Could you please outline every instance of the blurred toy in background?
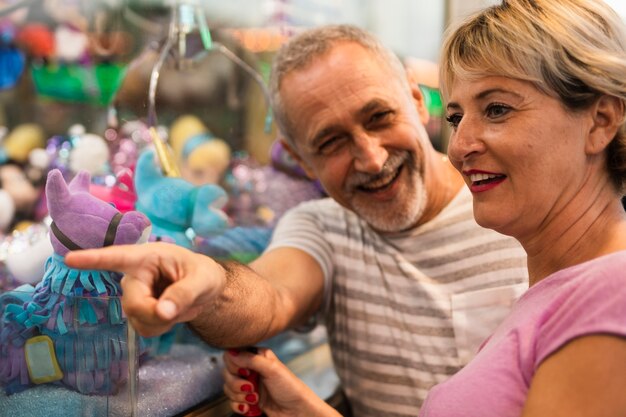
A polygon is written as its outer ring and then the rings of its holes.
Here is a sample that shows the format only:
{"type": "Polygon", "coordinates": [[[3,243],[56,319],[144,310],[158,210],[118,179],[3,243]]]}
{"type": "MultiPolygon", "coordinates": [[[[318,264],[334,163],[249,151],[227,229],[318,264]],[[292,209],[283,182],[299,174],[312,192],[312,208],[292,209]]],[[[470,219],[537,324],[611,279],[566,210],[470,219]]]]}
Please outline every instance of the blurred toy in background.
{"type": "Polygon", "coordinates": [[[103,175],[111,172],[108,162],[110,157],[109,147],[106,142],[101,136],[86,132],[85,127],[81,124],[73,124],[68,130],[67,135],[56,135],[47,140],[46,149],[50,159],[50,169],[59,169],[63,174],[64,178],[69,179],[73,177],[77,172],[84,170],[88,172],[93,176],[103,175]]]}
{"type": "Polygon", "coordinates": [[[39,209],[42,202],[42,177],[48,162],[47,158],[41,158],[45,141],[43,131],[37,124],[19,124],[8,134],[3,137],[0,143],[0,200],[0,231],[8,232],[21,221],[36,221],[41,213],[39,209]]]}
{"type": "Polygon", "coordinates": [[[91,133],[87,133],[83,125],[73,125],[68,132],[73,146],[69,154],[69,166],[71,171],[75,174],[83,170],[89,172],[90,175],[101,175],[110,172],[108,164],[110,155],[108,146],[105,140],[101,136],[91,133]]]}
{"type": "Polygon", "coordinates": [[[47,261],[43,279],[35,288],[27,284],[0,295],[0,308],[4,311],[2,331],[0,335],[0,381],[8,394],[16,393],[33,385],[54,382],[85,394],[113,394],[127,378],[128,358],[125,354],[126,328],[123,324],[122,312],[119,300],[121,274],[104,271],[70,269],[63,262],[64,257],[70,250],[94,248],[118,244],[130,244],[146,241],[150,231],[150,221],[140,212],[121,213],[113,207],[89,194],[90,175],[85,171],[79,172],[67,186],[60,171],[54,170],[49,173],[46,188],[49,212],[52,220],[50,238],[54,253],[47,261]]]}
{"type": "Polygon", "coordinates": [[[48,233],[48,227],[42,223],[33,223],[21,229],[14,230],[11,234],[6,236],[0,243],[0,263],[3,263],[7,273],[11,278],[15,285],[6,289],[11,289],[21,284],[35,284],[41,280],[44,274],[46,261],[53,254],[53,250],[48,233]]]}
{"type": "Polygon", "coordinates": [[[87,36],[84,31],[80,30],[73,24],[66,24],[57,25],[54,32],[55,50],[55,58],[60,61],[65,62],[82,62],[86,63],[89,59],[88,48],[89,41],[87,36]]]}
{"type": "Polygon", "coordinates": [[[37,211],[39,199],[42,198],[42,187],[28,179],[25,172],[19,165],[11,163],[11,164],[0,165],[0,199],[0,210],[4,211],[0,216],[0,231],[8,232],[19,223],[23,221],[35,221],[38,214],[37,211]]]}
{"type": "Polygon", "coordinates": [[[298,164],[289,154],[283,146],[281,140],[275,140],[270,150],[271,156],[271,165],[263,168],[266,179],[266,184],[259,198],[260,204],[269,208],[272,212],[273,216],[269,224],[273,227],[286,211],[302,202],[310,200],[324,197],[325,193],[318,181],[313,181],[309,178],[298,164]]]}
{"type": "MultiPolygon", "coordinates": [[[[19,11],[0,18],[0,90],[11,88],[15,86],[24,72],[26,60],[24,53],[18,48],[15,42],[15,38],[18,24],[24,20],[26,14],[25,11],[19,11]]],[[[0,1],[0,6],[4,5],[5,1],[0,1]]]]}
{"type": "Polygon", "coordinates": [[[15,212],[15,204],[11,195],[6,191],[0,188],[0,232],[6,232],[13,220],[15,212]]]}
{"type": "Polygon", "coordinates": [[[45,62],[50,60],[54,56],[55,50],[55,45],[54,34],[47,25],[37,22],[31,22],[23,25],[17,32],[15,40],[21,49],[27,53],[30,58],[38,62],[45,62]]]}
{"type": "Polygon", "coordinates": [[[203,239],[198,244],[198,252],[221,259],[234,259],[244,263],[251,262],[263,252],[269,243],[274,226],[286,211],[304,201],[323,197],[324,193],[318,183],[310,181],[277,139],[273,145],[271,151],[272,166],[261,166],[246,154],[242,152],[235,153],[232,159],[231,166],[225,177],[224,185],[229,195],[229,201],[225,208],[234,225],[221,235],[203,239]]]}
{"type": "Polygon", "coordinates": [[[17,126],[10,131],[7,135],[3,137],[0,143],[0,164],[10,161],[21,163],[26,163],[31,151],[37,148],[44,148],[46,143],[45,134],[43,130],[39,125],[32,123],[26,123],[17,126]]]}
{"type": "Polygon", "coordinates": [[[223,140],[215,137],[208,129],[199,118],[193,115],[185,115],[177,118],[172,125],[170,130],[169,139],[174,154],[177,158],[182,177],[195,185],[210,184],[221,184],[225,174],[231,162],[231,150],[228,144],[223,140]]]}
{"type": "Polygon", "coordinates": [[[121,212],[124,213],[135,209],[137,198],[134,186],[133,177],[133,173],[128,169],[119,172],[115,177],[115,182],[110,185],[108,184],[96,184],[92,183],[90,186],[90,193],[101,200],[110,203],[121,212]]]}
{"type": "Polygon", "coordinates": [[[110,153],[110,159],[109,163],[113,174],[117,175],[121,171],[129,171],[134,172],[139,153],[151,143],[152,139],[147,125],[140,120],[125,121],[119,128],[110,127],[105,130],[104,137],[109,147],[110,153]]]}
{"type": "Polygon", "coordinates": [[[137,163],[135,175],[135,188],[137,195],[136,208],[149,218],[153,226],[152,234],[155,240],[162,240],[169,241],[188,248],[193,248],[195,236],[204,237],[209,237],[223,232],[227,226],[227,217],[221,209],[228,199],[224,190],[217,185],[207,184],[196,186],[181,178],[165,177],[158,166],[153,149],[146,149],[141,154],[137,163]]]}
{"type": "Polygon", "coordinates": [[[240,154],[234,160],[227,181],[227,189],[231,198],[227,210],[237,225],[261,225],[273,227],[281,216],[288,210],[301,202],[322,197],[324,193],[320,185],[308,179],[305,173],[289,155],[279,140],[275,140],[270,150],[271,156],[271,165],[262,167],[244,154],[240,154]]]}

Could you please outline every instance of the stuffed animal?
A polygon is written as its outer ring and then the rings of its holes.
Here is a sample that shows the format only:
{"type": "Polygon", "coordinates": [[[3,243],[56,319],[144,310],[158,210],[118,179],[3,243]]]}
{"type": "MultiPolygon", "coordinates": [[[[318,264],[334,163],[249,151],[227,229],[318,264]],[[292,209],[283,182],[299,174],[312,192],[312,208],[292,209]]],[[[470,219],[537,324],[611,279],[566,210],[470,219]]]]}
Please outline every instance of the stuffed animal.
{"type": "Polygon", "coordinates": [[[223,232],[227,225],[227,217],[221,209],[227,201],[227,195],[221,187],[211,184],[196,186],[181,178],[165,177],[156,163],[154,150],[147,149],[139,156],[135,174],[135,188],[138,199],[136,205],[137,209],[145,214],[151,220],[153,227],[153,237],[158,240],[172,241],[181,246],[193,248],[193,236],[207,237],[223,232]]]}
{"type": "Polygon", "coordinates": [[[96,184],[91,184],[89,189],[91,194],[106,202],[113,204],[119,211],[123,213],[134,210],[137,198],[136,195],[131,170],[126,168],[120,170],[116,176],[116,183],[111,186],[96,184]]]}
{"type": "Polygon", "coordinates": [[[231,150],[229,145],[223,140],[214,136],[198,117],[191,115],[185,115],[176,119],[171,128],[169,137],[173,152],[178,161],[182,177],[195,185],[210,184],[220,184],[231,162],[231,150]]]}
{"type": "Polygon", "coordinates": [[[10,232],[11,227],[20,221],[34,219],[35,211],[37,203],[42,195],[42,188],[33,183],[26,175],[23,169],[19,165],[12,163],[0,165],[0,212],[0,231],[10,232]]]}
{"type": "Polygon", "coordinates": [[[34,384],[56,383],[85,394],[113,394],[127,378],[128,359],[125,346],[126,333],[119,301],[121,275],[107,271],[71,269],[64,264],[64,256],[71,250],[95,248],[116,244],[129,244],[146,241],[150,231],[150,221],[140,212],[121,213],[112,206],[89,194],[90,175],[82,170],[67,186],[59,170],[52,170],[48,175],[46,190],[49,211],[52,221],[50,228],[50,240],[55,253],[47,261],[43,280],[34,287],[26,285],[0,295],[0,307],[3,312],[0,336],[0,381],[8,394],[18,392],[34,384]]]}
{"type": "Polygon", "coordinates": [[[14,201],[12,197],[6,190],[0,189],[0,232],[6,232],[11,224],[13,220],[15,212],[15,205],[14,201]]]}
{"type": "Polygon", "coordinates": [[[69,154],[69,164],[70,170],[74,173],[84,170],[88,171],[91,175],[100,175],[108,172],[108,162],[110,158],[110,152],[107,143],[101,136],[91,133],[86,133],[83,125],[72,125],[68,131],[73,146],[69,154]]]}
{"type": "Polygon", "coordinates": [[[17,126],[5,137],[2,140],[0,148],[0,163],[5,163],[10,160],[19,163],[23,163],[27,162],[30,152],[35,149],[45,147],[45,134],[43,130],[38,124],[26,123],[17,126]]]}
{"type": "Polygon", "coordinates": [[[4,248],[6,251],[3,255],[0,249],[0,258],[5,258],[4,262],[7,270],[15,281],[20,284],[37,284],[43,277],[47,260],[53,253],[53,251],[48,234],[48,227],[42,223],[35,223],[30,225],[23,230],[15,230],[0,243],[0,247],[4,248]]]}

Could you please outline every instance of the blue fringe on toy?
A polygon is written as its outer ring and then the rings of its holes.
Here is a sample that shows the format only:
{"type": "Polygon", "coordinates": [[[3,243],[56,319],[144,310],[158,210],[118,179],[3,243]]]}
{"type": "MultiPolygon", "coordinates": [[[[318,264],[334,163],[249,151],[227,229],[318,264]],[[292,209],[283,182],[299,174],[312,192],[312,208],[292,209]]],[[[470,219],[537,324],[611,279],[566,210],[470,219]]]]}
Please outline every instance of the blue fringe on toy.
{"type": "Polygon", "coordinates": [[[46,263],[46,270],[43,280],[36,286],[34,295],[31,302],[27,303],[23,313],[16,318],[23,321],[25,327],[41,326],[50,331],[55,331],[62,335],[68,332],[68,326],[72,326],[74,321],[81,325],[102,323],[117,324],[122,323],[122,314],[121,305],[118,297],[121,293],[120,275],[106,271],[94,270],[80,270],[69,268],[64,262],[61,256],[53,254],[46,263]]]}
{"type": "Polygon", "coordinates": [[[119,274],[96,270],[77,270],[68,267],[61,256],[54,254],[46,262],[44,278],[34,289],[28,284],[0,296],[0,305],[3,311],[0,333],[0,380],[5,386],[7,393],[19,392],[31,385],[24,353],[24,345],[29,338],[39,335],[46,335],[53,341],[56,359],[63,373],[62,383],[80,392],[88,394],[107,394],[113,392],[121,382],[126,380],[128,365],[126,341],[126,332],[119,298],[121,291],[119,274]]]}

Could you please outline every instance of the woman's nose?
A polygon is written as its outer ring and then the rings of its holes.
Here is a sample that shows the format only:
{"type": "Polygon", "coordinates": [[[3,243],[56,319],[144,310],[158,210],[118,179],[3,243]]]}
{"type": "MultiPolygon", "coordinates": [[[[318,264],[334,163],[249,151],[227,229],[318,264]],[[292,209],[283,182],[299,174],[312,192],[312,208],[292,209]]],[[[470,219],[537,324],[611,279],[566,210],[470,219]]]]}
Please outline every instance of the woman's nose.
{"type": "Polygon", "coordinates": [[[484,149],[484,143],[482,140],[482,133],[480,128],[480,124],[465,115],[458,125],[453,130],[449,138],[447,151],[450,160],[457,161],[461,161],[465,160],[474,154],[482,152],[484,149]]]}

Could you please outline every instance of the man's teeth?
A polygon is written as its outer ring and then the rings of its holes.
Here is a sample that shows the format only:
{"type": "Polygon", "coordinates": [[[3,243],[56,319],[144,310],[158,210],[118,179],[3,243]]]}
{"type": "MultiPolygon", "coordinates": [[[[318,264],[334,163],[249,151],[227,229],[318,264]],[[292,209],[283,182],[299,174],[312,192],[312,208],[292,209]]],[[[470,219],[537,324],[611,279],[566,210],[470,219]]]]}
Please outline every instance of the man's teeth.
{"type": "Polygon", "coordinates": [[[469,176],[471,181],[473,182],[477,182],[491,179],[499,177],[497,176],[499,175],[491,174],[479,173],[477,174],[472,174],[469,176]]]}
{"type": "Polygon", "coordinates": [[[390,180],[384,180],[377,181],[373,183],[365,184],[367,185],[362,185],[362,188],[369,190],[376,189],[382,187],[388,183],[394,177],[392,177],[388,179],[390,180]]]}
{"type": "Polygon", "coordinates": [[[386,186],[392,182],[396,177],[398,173],[398,171],[394,171],[391,175],[387,176],[376,181],[361,185],[361,188],[367,190],[374,190],[386,186]]]}

